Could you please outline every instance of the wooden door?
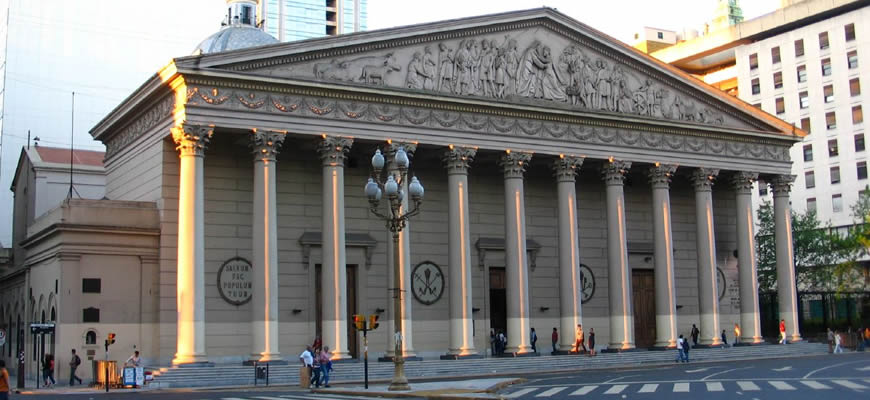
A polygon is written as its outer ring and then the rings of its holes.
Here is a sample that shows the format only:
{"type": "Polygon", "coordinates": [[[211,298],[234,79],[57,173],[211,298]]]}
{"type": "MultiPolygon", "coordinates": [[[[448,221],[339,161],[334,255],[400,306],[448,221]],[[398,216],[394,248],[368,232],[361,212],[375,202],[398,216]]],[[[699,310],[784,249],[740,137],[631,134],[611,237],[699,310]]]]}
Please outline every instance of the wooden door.
{"type": "Polygon", "coordinates": [[[632,272],[632,286],[633,306],[635,337],[635,343],[637,348],[648,348],[654,345],[656,336],[655,311],[655,290],[654,271],[646,269],[634,269],[632,272]]]}
{"type": "MultiPolygon", "coordinates": [[[[347,316],[348,320],[347,324],[348,350],[350,355],[355,358],[358,358],[359,352],[359,340],[357,332],[353,326],[353,315],[357,313],[357,265],[347,265],[346,274],[346,284],[347,316]]],[[[322,286],[322,267],[318,263],[315,267],[315,335],[322,337],[323,305],[322,286]]]]}
{"type": "Polygon", "coordinates": [[[490,319],[491,327],[496,333],[501,332],[506,332],[506,299],[505,276],[505,269],[502,267],[489,267],[490,288],[489,292],[490,302],[490,319]]]}

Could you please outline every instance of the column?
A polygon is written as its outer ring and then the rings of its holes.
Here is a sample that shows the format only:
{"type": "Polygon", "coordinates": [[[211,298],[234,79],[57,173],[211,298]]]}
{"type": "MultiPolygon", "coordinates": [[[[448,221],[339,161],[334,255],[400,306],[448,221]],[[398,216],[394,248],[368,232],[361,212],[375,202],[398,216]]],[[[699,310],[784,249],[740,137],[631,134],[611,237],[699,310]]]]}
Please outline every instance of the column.
{"type": "Polygon", "coordinates": [[[171,129],[180,156],[177,255],[177,351],[172,364],[186,364],[207,362],[205,346],[205,327],[204,252],[204,151],[213,133],[213,126],[184,124],[171,129]]]}
{"type": "Polygon", "coordinates": [[[350,358],[348,343],[346,269],[344,200],[344,163],[353,141],[349,138],[323,135],[323,140],[319,143],[318,150],[322,161],[323,173],[322,258],[322,341],[324,346],[329,346],[334,360],[350,358]]]}
{"type": "Polygon", "coordinates": [[[508,151],[500,158],[500,164],[504,172],[505,218],[505,238],[507,335],[508,341],[505,353],[531,353],[528,288],[528,268],[526,244],[524,198],[524,173],[531,158],[531,153],[515,152],[508,151]]]}
{"type": "MultiPolygon", "coordinates": [[[[554,163],[553,167],[557,180],[558,222],[559,242],[559,283],[560,305],[560,330],[559,351],[571,351],[575,342],[575,333],[577,325],[582,324],[581,287],[581,279],[579,269],[579,246],[577,228],[577,207],[575,178],[583,163],[583,158],[560,155],[554,163]]],[[[547,331],[541,331],[542,335],[546,335],[547,331]]]]}
{"type": "Polygon", "coordinates": [[[252,250],[253,274],[252,319],[252,350],[249,360],[259,362],[280,361],[278,319],[278,249],[277,244],[276,155],[285,137],[284,132],[256,131],[252,132],[250,145],[252,149],[254,169],[252,250]]]}
{"type": "Polygon", "coordinates": [[[741,325],[741,343],[755,344],[764,342],[761,335],[759,310],[756,257],[754,235],[754,221],[751,200],[751,194],[753,183],[757,180],[758,174],[750,172],[736,172],[732,177],[732,184],[736,194],[737,240],[741,325]]]}
{"type": "Polygon", "coordinates": [[[789,194],[793,183],[795,179],[795,175],[779,175],[774,177],[772,182],[774,202],[775,236],[775,243],[777,278],[778,306],[780,318],[785,320],[787,336],[789,342],[802,340],[798,324],[796,286],[790,203],[789,194]]]}
{"type": "MultiPolygon", "coordinates": [[[[402,342],[403,358],[407,360],[417,358],[413,346],[412,304],[413,300],[410,281],[411,272],[410,255],[410,237],[411,221],[407,221],[405,227],[399,234],[401,274],[402,306],[402,342]]],[[[401,146],[411,159],[416,149],[416,143],[407,143],[389,142],[384,155],[388,162],[386,169],[398,179],[399,171],[395,164],[395,153],[401,146]]],[[[395,335],[389,335],[388,346],[386,356],[391,358],[394,354],[395,344],[395,335]]],[[[393,301],[388,301],[388,308],[390,317],[389,326],[393,326],[392,319],[395,315],[393,301]]],[[[387,252],[387,260],[395,259],[393,246],[389,244],[387,252]]],[[[408,184],[411,178],[410,173],[407,180],[401,183],[403,192],[408,194],[408,184]]],[[[409,210],[408,196],[402,199],[402,212],[409,210]]],[[[394,282],[394,268],[389,268],[389,282],[394,282]]],[[[393,243],[392,233],[388,233],[385,243],[393,243]]]]}
{"type": "Polygon", "coordinates": [[[473,331],[471,267],[472,269],[468,203],[468,169],[476,153],[475,148],[457,147],[451,145],[443,157],[448,173],[449,264],[448,269],[450,304],[450,338],[448,356],[468,356],[477,354],[474,345],[473,331]]]}
{"type": "Polygon", "coordinates": [[[677,166],[657,163],[647,171],[652,188],[653,207],[654,253],[655,304],[656,312],[656,338],[655,347],[672,348],[676,347],[677,332],[676,303],[674,277],[673,242],[669,185],[677,166]]]}
{"type": "Polygon", "coordinates": [[[712,185],[720,170],[716,169],[698,168],[692,172],[692,181],[695,191],[696,227],[696,239],[698,270],[698,290],[700,325],[700,345],[721,346],[718,295],[716,261],[716,254],[712,198],[712,185]]]}
{"type": "Polygon", "coordinates": [[[609,349],[626,350],[634,348],[633,313],[631,278],[631,271],[628,263],[624,200],[624,193],[623,188],[625,176],[631,166],[630,162],[610,159],[602,168],[602,173],[606,186],[607,247],[609,308],[610,322],[610,338],[609,349]]]}

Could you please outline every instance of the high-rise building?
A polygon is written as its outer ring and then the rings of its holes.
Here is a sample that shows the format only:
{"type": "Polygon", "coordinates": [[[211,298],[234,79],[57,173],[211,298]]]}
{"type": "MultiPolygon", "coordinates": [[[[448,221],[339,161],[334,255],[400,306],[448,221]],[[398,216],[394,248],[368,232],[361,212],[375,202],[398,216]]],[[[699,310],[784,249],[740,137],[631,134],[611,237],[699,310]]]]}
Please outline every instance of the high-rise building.
{"type": "Polygon", "coordinates": [[[367,29],[367,0],[260,0],[260,21],[265,31],[280,41],[284,42],[363,31],[367,29]]]}

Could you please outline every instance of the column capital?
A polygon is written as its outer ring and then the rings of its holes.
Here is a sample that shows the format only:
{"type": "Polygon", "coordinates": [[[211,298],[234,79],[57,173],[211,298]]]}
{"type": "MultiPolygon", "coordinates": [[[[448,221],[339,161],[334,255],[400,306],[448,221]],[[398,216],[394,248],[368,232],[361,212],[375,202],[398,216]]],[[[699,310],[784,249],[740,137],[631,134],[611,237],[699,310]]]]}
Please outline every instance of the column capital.
{"type": "Polygon", "coordinates": [[[718,177],[719,171],[718,169],[704,168],[697,168],[692,171],[691,180],[696,192],[707,191],[711,191],[715,180],[718,177]]]}
{"type": "Polygon", "coordinates": [[[450,145],[443,155],[442,159],[448,171],[448,174],[467,174],[470,164],[476,155],[477,148],[467,147],[458,147],[450,145]]]}
{"type": "Polygon", "coordinates": [[[384,153],[385,157],[391,160],[394,158],[392,157],[399,148],[403,148],[409,157],[413,156],[415,152],[417,147],[417,143],[413,142],[400,142],[390,141],[384,149],[384,153]]]}
{"type": "Polygon", "coordinates": [[[788,196],[792,188],[792,185],[796,179],[796,175],[775,175],[771,181],[771,185],[773,190],[774,197],[784,196],[788,196]]]}
{"type": "Polygon", "coordinates": [[[343,167],[349,151],[353,143],[353,139],[345,137],[322,135],[323,140],[318,145],[317,151],[320,155],[323,165],[324,166],[334,166],[343,167]]]}
{"type": "Polygon", "coordinates": [[[631,162],[627,161],[611,159],[601,167],[602,178],[607,185],[622,185],[625,179],[625,175],[631,167],[631,162]]]}
{"type": "Polygon", "coordinates": [[[757,181],[759,174],[755,172],[737,171],[731,178],[731,183],[735,190],[739,193],[748,194],[746,193],[751,193],[752,187],[755,181],[757,181]]]}
{"type": "Polygon", "coordinates": [[[210,140],[213,135],[214,129],[214,125],[198,125],[184,123],[171,129],[172,137],[181,156],[195,156],[202,157],[210,140]]]}
{"type": "Polygon", "coordinates": [[[255,161],[274,161],[286,135],[284,132],[272,131],[259,131],[255,129],[251,134],[251,139],[249,144],[255,161]]]}
{"type": "Polygon", "coordinates": [[[508,150],[500,157],[499,164],[503,169],[505,178],[518,178],[522,179],[532,156],[532,153],[524,152],[512,152],[508,150]]]}
{"type": "Polygon", "coordinates": [[[584,157],[570,156],[560,155],[560,157],[553,162],[553,169],[558,182],[575,182],[575,179],[585,159],[584,157]]]}
{"type": "Polygon", "coordinates": [[[654,166],[650,167],[647,173],[650,182],[653,188],[662,188],[667,189],[677,168],[677,164],[664,164],[656,163],[654,166]]]}

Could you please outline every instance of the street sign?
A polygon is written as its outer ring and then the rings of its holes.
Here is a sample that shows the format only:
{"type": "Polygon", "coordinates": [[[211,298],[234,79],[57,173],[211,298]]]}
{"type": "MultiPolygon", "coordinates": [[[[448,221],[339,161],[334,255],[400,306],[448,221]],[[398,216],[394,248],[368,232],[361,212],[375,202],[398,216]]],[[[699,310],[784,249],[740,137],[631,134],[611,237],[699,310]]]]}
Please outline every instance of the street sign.
{"type": "Polygon", "coordinates": [[[0,329],[0,346],[1,346],[5,345],[6,341],[6,332],[4,329],[0,329]]]}
{"type": "Polygon", "coordinates": [[[55,323],[30,323],[30,329],[32,334],[39,334],[54,333],[55,329],[55,323]]]}

